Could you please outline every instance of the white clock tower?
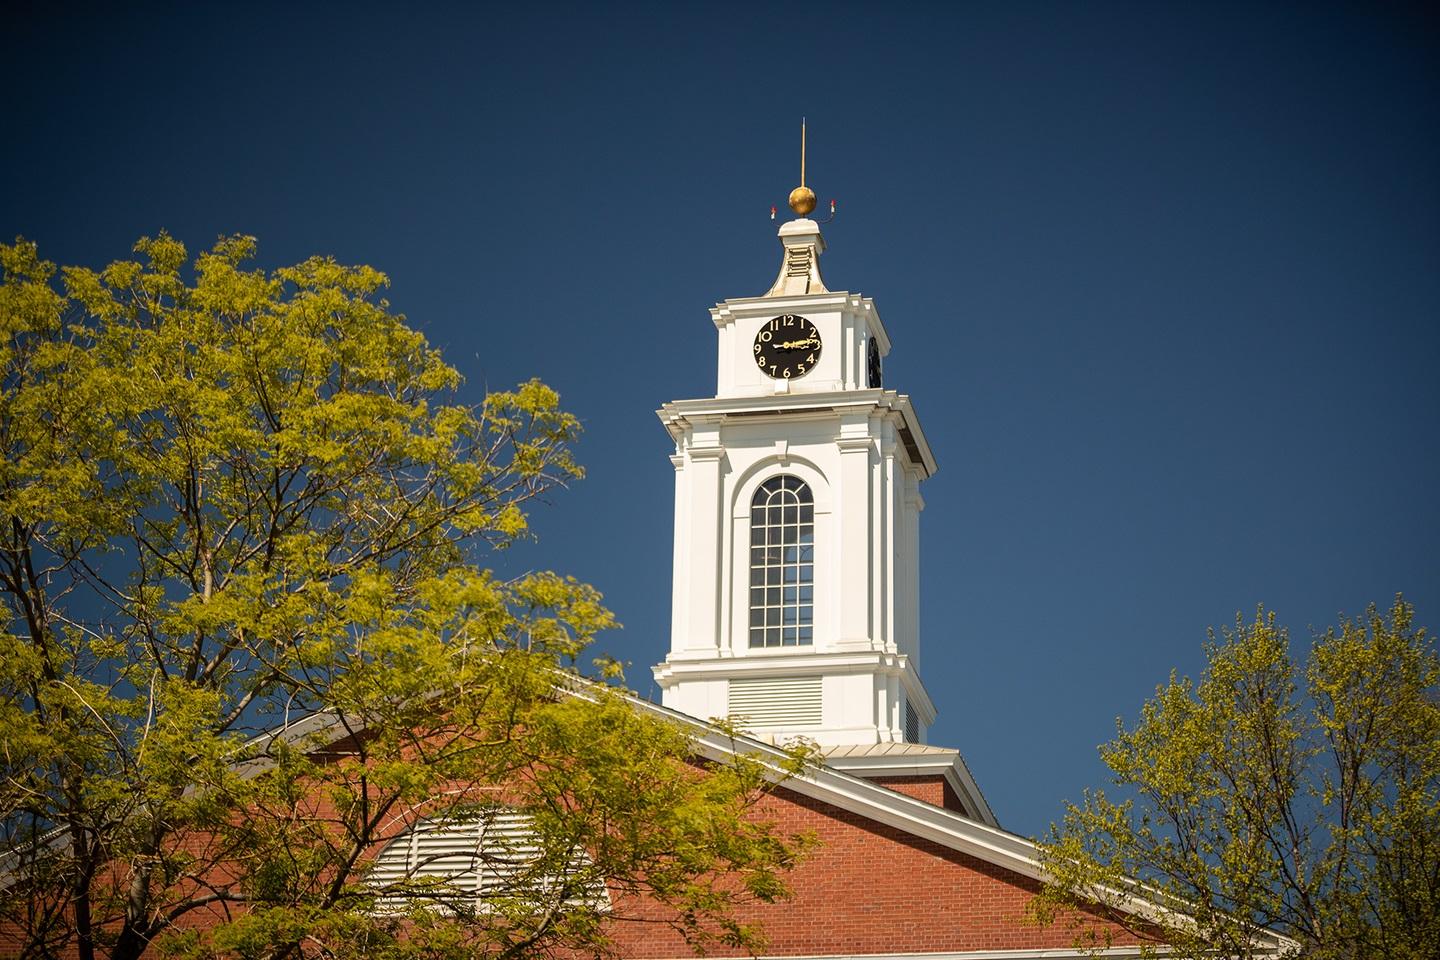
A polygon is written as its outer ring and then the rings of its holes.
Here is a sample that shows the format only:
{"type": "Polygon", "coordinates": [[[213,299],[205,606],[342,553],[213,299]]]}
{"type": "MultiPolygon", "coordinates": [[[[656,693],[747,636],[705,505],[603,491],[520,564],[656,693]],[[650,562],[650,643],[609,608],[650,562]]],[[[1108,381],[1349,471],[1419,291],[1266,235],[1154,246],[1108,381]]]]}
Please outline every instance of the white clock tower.
{"type": "Polygon", "coordinates": [[[881,362],[892,344],[872,299],[827,289],[818,261],[825,248],[819,224],[803,216],[814,210],[814,195],[804,184],[789,199],[799,217],[779,228],[782,256],[778,277],[764,296],[725,300],[710,310],[718,335],[717,387],[714,397],[669,402],[657,412],[675,443],[675,515],[671,652],[654,670],[666,706],[699,718],[730,718],[756,735],[779,740],[802,735],[819,743],[831,765],[869,776],[944,775],[963,808],[979,819],[994,820],[955,750],[924,746],[936,709],[921,679],[918,610],[918,540],[922,482],[937,470],[910,397],[881,386],[881,362]]]}

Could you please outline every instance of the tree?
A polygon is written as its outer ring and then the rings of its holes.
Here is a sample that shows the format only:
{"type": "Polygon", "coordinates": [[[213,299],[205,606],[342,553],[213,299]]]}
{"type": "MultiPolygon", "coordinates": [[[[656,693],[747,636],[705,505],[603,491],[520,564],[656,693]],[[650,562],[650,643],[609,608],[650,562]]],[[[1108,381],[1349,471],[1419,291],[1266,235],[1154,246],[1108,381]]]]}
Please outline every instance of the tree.
{"type": "Polygon", "coordinates": [[[1036,906],[1042,921],[1061,916],[1060,907],[1096,902],[1115,908],[1136,897],[1168,909],[1140,913],[1137,929],[1175,947],[1180,957],[1257,955],[1256,930],[1267,927],[1291,937],[1305,958],[1440,958],[1440,658],[1424,629],[1413,627],[1413,608],[1398,596],[1386,614],[1371,606],[1360,620],[1347,618],[1313,639],[1306,665],[1292,661],[1289,635],[1264,608],[1207,643],[1208,666],[1198,684],[1173,676],[1143,707],[1133,728],[1117,722],[1118,736],[1100,751],[1125,799],[1088,791],[1082,804],[1071,805],[1042,850],[1052,879],[1036,906]]]}
{"type": "Polygon", "coordinates": [[[503,546],[526,534],[526,503],[582,474],[569,451],[579,426],[535,380],[470,408],[455,399],[460,377],[382,298],[383,274],[317,257],[275,272],[249,268],[254,239],[224,238],[187,268],[186,249],[167,234],[137,243],[140,260],[57,273],[27,241],[1,247],[0,588],[8,620],[0,636],[0,800],[6,853],[0,863],[0,943],[19,956],[137,957],[149,950],[176,957],[508,957],[562,950],[603,953],[628,896],[647,896],[691,942],[758,946],[761,934],[734,918],[738,903],[784,896],[783,873],[807,845],[746,816],[767,785],[765,770],[747,759],[699,773],[684,732],[630,709],[617,692],[576,679],[576,662],[596,632],[614,624],[593,588],[548,572],[502,580],[477,566],[478,546],[503,546]],[[414,825],[480,822],[500,809],[521,815],[528,846],[479,901],[420,871],[377,881],[368,868],[388,841],[414,825]],[[594,899],[597,881],[616,901],[611,913],[594,899]]]}

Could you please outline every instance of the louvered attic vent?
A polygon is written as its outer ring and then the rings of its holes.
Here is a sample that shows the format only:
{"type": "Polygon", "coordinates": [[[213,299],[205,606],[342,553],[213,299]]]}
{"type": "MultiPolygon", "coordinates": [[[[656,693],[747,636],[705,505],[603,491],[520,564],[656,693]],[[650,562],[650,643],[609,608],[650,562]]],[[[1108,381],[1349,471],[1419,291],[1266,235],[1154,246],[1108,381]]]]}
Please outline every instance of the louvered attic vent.
{"type": "Polygon", "coordinates": [[[809,275],[811,252],[809,247],[789,248],[786,258],[786,275],[790,277],[804,277],[809,275]]]}
{"type": "Polygon", "coordinates": [[[752,729],[819,725],[822,719],[821,700],[821,677],[782,677],[730,680],[728,695],[728,716],[742,727],[752,729]]]}
{"type": "Polygon", "coordinates": [[[920,740],[919,733],[920,729],[918,716],[907,700],[904,704],[903,714],[905,742],[918,744],[920,740]]]}
{"type": "MultiPolygon", "coordinates": [[[[566,875],[545,874],[535,866],[542,853],[528,816],[512,810],[497,809],[473,818],[423,820],[385,846],[373,865],[366,881],[381,894],[376,905],[383,912],[400,911],[420,902],[443,910],[460,908],[484,911],[490,902],[511,898],[534,899],[538,906],[552,900],[568,878],[571,885],[592,868],[592,860],[582,851],[575,852],[566,875]]],[[[608,907],[608,894],[602,881],[595,877],[565,902],[598,910],[608,907]]]]}

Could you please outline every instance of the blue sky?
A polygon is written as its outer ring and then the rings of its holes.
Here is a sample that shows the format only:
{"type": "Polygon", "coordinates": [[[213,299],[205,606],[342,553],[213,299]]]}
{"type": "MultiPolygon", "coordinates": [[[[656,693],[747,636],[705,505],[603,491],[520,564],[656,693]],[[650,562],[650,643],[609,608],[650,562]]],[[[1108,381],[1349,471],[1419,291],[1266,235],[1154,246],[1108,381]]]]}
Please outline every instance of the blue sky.
{"type": "Polygon", "coordinates": [[[631,684],[652,693],[648,667],[668,649],[672,472],[656,406],[714,392],[713,302],[766,290],[779,261],[769,210],[796,184],[798,118],[810,118],[810,184],[840,204],[823,264],[828,285],[875,297],[893,339],[885,383],[913,396],[942,469],[923,489],[921,614],[925,680],[941,713],[930,740],[961,748],[1004,826],[1037,834],[1103,772],[1094,750],[1172,671],[1197,672],[1206,628],[1265,602],[1304,642],[1309,631],[1403,591],[1427,624],[1440,624],[1440,385],[1440,27],[1424,5],[1106,3],[663,5],[129,5],[97,9],[53,3],[11,6],[0,40],[8,93],[0,182],[0,236],[26,235],[56,262],[102,265],[163,227],[198,249],[223,233],[254,233],[269,267],[321,252],[388,272],[391,299],[467,376],[467,396],[540,375],[587,424],[579,454],[591,475],[537,514],[538,543],[486,559],[508,570],[553,567],[599,585],[626,626],[601,645],[632,663],[631,684]]]}

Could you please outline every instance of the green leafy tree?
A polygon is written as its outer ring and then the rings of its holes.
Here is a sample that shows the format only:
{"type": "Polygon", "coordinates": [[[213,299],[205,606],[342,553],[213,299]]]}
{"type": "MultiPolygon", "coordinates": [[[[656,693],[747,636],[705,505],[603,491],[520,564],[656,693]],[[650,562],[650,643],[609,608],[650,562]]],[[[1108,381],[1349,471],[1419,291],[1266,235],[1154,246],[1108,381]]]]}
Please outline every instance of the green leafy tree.
{"type": "MultiPolygon", "coordinates": [[[[1424,629],[1413,626],[1413,608],[1398,597],[1384,615],[1372,606],[1361,619],[1345,619],[1313,640],[1305,665],[1292,660],[1289,634],[1263,608],[1249,624],[1242,619],[1207,644],[1208,667],[1198,683],[1173,677],[1146,703],[1132,728],[1119,723],[1117,737],[1100,751],[1125,799],[1090,791],[1081,805],[1072,805],[1043,850],[1052,880],[1035,907],[1042,921],[1075,915],[1061,908],[1100,903],[1144,934],[1176,947],[1180,957],[1252,957],[1276,946],[1258,932],[1265,927],[1291,939],[1288,948],[1307,958],[1440,958],[1440,659],[1424,629]],[[1126,913],[1138,897],[1166,909],[1126,913]]],[[[1080,940],[1103,947],[1104,937],[1082,925],[1076,930],[1080,940]]]]}
{"type": "Polygon", "coordinates": [[[275,272],[248,268],[255,241],[229,237],[193,261],[173,237],[138,242],[138,260],[58,273],[27,241],[0,247],[0,446],[0,587],[7,621],[0,632],[0,951],[22,956],[137,957],[509,957],[561,951],[602,954],[635,898],[645,898],[694,944],[759,945],[761,933],[735,919],[736,905],[785,895],[782,874],[805,848],[748,815],[773,774],[746,758],[699,773],[688,737],[572,672],[587,642],[614,622],[591,587],[545,572],[503,581],[476,565],[477,549],[526,535],[525,503],[581,475],[569,449],[579,428],[552,391],[534,380],[471,407],[456,401],[459,376],[383,299],[384,275],[319,257],[275,272]],[[523,813],[532,845],[481,901],[429,876],[405,874],[378,885],[369,869],[388,841],[415,824],[481,821],[498,808],[523,813]]]}

